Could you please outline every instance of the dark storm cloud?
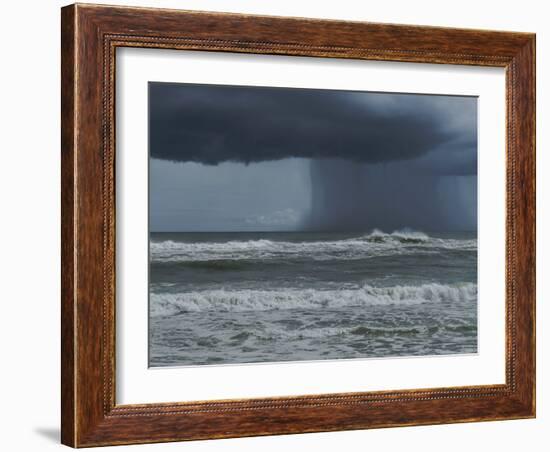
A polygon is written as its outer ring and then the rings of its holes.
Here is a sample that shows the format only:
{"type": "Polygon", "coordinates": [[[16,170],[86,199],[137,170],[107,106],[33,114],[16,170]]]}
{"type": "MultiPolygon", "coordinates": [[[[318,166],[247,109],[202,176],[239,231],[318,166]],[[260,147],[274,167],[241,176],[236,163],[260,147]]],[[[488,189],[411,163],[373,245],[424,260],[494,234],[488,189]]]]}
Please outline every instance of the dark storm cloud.
{"type": "Polygon", "coordinates": [[[290,157],[309,158],[337,158],[363,163],[376,163],[416,159],[419,168],[441,174],[476,174],[477,160],[476,102],[474,98],[461,97],[389,94],[343,91],[242,87],[157,83],[150,83],[150,148],[152,157],[177,162],[196,162],[212,165],[227,161],[247,163],[282,159],[290,157]]]}

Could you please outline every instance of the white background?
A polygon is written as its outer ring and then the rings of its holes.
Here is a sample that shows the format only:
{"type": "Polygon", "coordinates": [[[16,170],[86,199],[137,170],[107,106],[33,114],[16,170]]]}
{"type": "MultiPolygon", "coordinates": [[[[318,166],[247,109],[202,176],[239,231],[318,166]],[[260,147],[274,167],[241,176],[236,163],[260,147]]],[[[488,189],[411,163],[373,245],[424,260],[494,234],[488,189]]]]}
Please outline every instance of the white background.
{"type": "Polygon", "coordinates": [[[117,178],[117,379],[117,404],[204,400],[435,387],[504,384],[505,316],[504,266],[505,256],[505,78],[503,69],[479,67],[356,61],[259,55],[215,54],[211,52],[188,52],[153,49],[126,48],[117,51],[116,148],[117,178]],[[241,85],[275,86],[469,95],[478,95],[479,150],[478,229],[479,253],[478,290],[478,353],[460,356],[412,357],[397,359],[361,359],[303,362],[148,369],[148,250],[146,244],[148,239],[147,176],[148,164],[147,81],[157,81],[241,85]]]}
{"type": "MultiPolygon", "coordinates": [[[[0,401],[1,448],[10,451],[39,451],[59,449],[59,329],[59,204],[59,8],[64,2],[29,0],[24,2],[6,2],[2,9],[1,48],[2,65],[0,91],[2,146],[2,163],[0,167],[0,192],[2,197],[1,250],[2,299],[0,401]]],[[[459,3],[428,1],[359,2],[352,0],[301,2],[295,0],[271,2],[226,0],[164,1],[116,0],[120,4],[373,21],[525,31],[537,32],[538,131],[538,274],[543,276],[538,280],[538,418],[531,420],[374,430],[170,444],[120,447],[115,450],[262,451],[299,450],[362,450],[455,451],[493,449],[503,452],[521,449],[537,451],[547,450],[548,445],[541,442],[550,429],[548,359],[547,347],[550,336],[542,327],[548,320],[550,309],[543,303],[550,287],[549,279],[544,277],[550,242],[545,232],[550,229],[550,218],[547,206],[550,201],[550,177],[543,178],[550,164],[548,152],[549,131],[542,126],[549,123],[550,33],[546,28],[549,15],[542,1],[463,1],[459,3]]]]}

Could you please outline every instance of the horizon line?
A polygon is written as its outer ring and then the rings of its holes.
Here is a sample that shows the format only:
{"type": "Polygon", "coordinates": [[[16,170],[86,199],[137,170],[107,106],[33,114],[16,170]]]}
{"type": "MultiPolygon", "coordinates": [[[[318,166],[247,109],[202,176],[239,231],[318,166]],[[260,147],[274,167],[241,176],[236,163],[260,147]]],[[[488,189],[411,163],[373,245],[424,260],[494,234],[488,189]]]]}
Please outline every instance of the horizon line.
{"type": "MultiPolygon", "coordinates": [[[[149,231],[149,233],[207,233],[360,233],[373,232],[374,230],[378,230],[382,232],[386,232],[384,229],[375,227],[371,228],[358,230],[243,230],[236,231],[234,230],[205,230],[175,231],[149,231]]],[[[404,231],[429,233],[432,232],[439,233],[443,232],[450,233],[457,232],[455,233],[478,232],[478,229],[450,230],[435,230],[423,229],[423,230],[404,227],[405,228],[392,228],[391,232],[404,231]]]]}

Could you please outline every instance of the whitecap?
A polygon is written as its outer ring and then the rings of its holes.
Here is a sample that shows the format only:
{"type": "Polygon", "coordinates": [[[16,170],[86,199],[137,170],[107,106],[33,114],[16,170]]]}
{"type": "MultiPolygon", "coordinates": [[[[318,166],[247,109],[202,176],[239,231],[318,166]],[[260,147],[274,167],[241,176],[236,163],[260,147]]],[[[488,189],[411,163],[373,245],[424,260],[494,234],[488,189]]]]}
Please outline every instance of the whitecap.
{"type": "Polygon", "coordinates": [[[206,311],[229,312],[279,310],[294,309],[312,309],[335,308],[351,306],[400,305],[409,305],[433,302],[461,302],[475,300],[477,296],[477,285],[473,283],[465,283],[449,285],[431,283],[415,286],[374,287],[369,285],[351,289],[328,290],[314,289],[246,290],[215,290],[193,291],[182,293],[151,293],[150,312],[153,317],[173,315],[186,312],[201,312],[206,311]]]}

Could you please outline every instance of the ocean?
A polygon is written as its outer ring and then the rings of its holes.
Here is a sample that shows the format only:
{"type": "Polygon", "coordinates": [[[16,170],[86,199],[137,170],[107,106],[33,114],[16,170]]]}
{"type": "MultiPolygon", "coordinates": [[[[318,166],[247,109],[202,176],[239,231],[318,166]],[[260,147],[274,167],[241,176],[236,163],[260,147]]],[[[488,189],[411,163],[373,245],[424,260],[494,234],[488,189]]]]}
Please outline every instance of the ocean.
{"type": "Polygon", "coordinates": [[[425,233],[407,230],[385,233],[375,230],[368,233],[259,232],[253,233],[150,233],[149,325],[149,365],[153,367],[369,358],[477,353],[477,237],[475,233],[425,233]]]}

